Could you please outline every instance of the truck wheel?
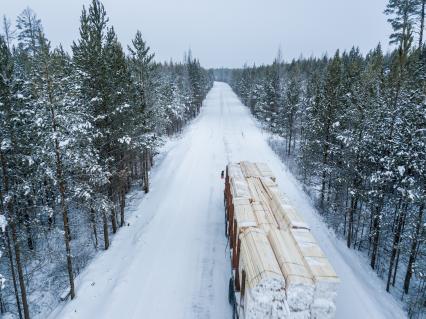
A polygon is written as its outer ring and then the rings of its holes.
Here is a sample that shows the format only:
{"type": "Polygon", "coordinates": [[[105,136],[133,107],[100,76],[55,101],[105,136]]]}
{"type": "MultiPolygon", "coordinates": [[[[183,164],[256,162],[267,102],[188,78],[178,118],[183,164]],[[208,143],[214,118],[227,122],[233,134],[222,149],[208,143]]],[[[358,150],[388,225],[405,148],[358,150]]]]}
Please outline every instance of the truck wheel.
{"type": "Polygon", "coordinates": [[[234,302],[233,309],[233,319],[238,319],[238,315],[235,303],[234,302]]]}
{"type": "Polygon", "coordinates": [[[234,310],[235,310],[235,300],[233,281],[232,276],[229,281],[228,298],[229,303],[232,305],[234,310]]]}

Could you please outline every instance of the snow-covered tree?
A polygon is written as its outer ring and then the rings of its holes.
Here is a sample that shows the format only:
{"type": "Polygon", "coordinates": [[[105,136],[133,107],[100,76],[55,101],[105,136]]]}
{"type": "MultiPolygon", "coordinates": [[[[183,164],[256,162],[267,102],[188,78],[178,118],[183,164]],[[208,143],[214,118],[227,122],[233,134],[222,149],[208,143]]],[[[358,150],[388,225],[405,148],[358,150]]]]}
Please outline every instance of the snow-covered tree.
{"type": "Polygon", "coordinates": [[[281,102],[277,118],[272,126],[271,98],[275,80],[270,75],[274,65],[246,68],[232,71],[231,85],[243,101],[264,126],[283,140],[279,153],[296,168],[295,172],[310,189],[319,208],[325,219],[345,240],[348,247],[368,252],[370,265],[385,281],[388,292],[397,292],[400,288],[407,296],[407,307],[410,314],[421,313],[425,296],[424,285],[425,225],[425,154],[426,136],[423,131],[426,126],[425,51],[412,45],[414,23],[417,12],[406,6],[409,1],[391,1],[387,11],[392,16],[391,21],[395,31],[390,40],[397,45],[397,49],[384,56],[380,45],[363,57],[357,48],[342,53],[337,52],[333,57],[302,59],[281,65],[281,84],[276,94],[281,102]]]}
{"type": "Polygon", "coordinates": [[[158,148],[165,136],[177,132],[200,111],[201,104],[212,84],[212,77],[195,58],[186,59],[183,63],[160,64],[153,61],[154,55],[138,31],[127,57],[101,3],[94,0],[81,13],[80,38],[73,43],[71,56],[60,47],[52,48],[45,34],[40,20],[32,10],[27,7],[17,19],[17,34],[7,18],[3,19],[3,29],[0,44],[0,245],[3,256],[0,260],[0,311],[9,311],[25,319],[44,310],[45,304],[40,304],[33,298],[35,289],[54,296],[75,296],[74,278],[93,256],[101,242],[108,249],[111,231],[115,234],[125,223],[126,193],[142,184],[149,191],[149,172],[158,148]],[[103,234],[103,240],[98,235],[100,230],[103,234]]]}

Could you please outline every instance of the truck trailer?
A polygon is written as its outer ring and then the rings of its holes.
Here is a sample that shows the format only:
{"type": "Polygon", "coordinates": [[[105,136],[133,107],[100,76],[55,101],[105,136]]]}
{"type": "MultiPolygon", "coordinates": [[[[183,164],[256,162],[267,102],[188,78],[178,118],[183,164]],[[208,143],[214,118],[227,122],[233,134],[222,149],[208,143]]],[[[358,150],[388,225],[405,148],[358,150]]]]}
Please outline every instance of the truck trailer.
{"type": "Polygon", "coordinates": [[[225,233],[229,241],[231,273],[229,284],[229,300],[233,309],[233,318],[248,319],[278,318],[331,319],[335,317],[335,302],[339,280],[333,268],[312,234],[309,227],[284,194],[279,190],[276,178],[266,163],[256,163],[244,161],[239,163],[229,163],[226,168],[224,197],[225,211],[225,233]]]}

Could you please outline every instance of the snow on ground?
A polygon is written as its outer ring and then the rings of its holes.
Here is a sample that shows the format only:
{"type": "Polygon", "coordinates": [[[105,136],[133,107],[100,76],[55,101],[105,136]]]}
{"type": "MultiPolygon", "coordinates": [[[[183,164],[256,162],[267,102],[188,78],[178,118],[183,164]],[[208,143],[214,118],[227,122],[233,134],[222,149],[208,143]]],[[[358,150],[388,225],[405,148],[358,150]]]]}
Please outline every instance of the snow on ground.
{"type": "Polygon", "coordinates": [[[220,178],[220,173],[228,161],[250,160],[267,162],[276,175],[281,189],[289,198],[311,227],[314,234],[335,268],[342,281],[337,297],[337,318],[345,319],[374,318],[405,318],[400,306],[383,288],[383,283],[354,252],[346,249],[343,242],[335,237],[322,222],[313,208],[312,203],[299,184],[267,144],[267,137],[256,125],[247,108],[243,106],[227,84],[216,82],[207,97],[200,115],[185,131],[181,138],[175,141],[152,172],[152,189],[137,205],[129,220],[130,226],[120,230],[115,237],[109,250],[100,254],[78,278],[76,299],[56,309],[49,318],[69,319],[116,318],[136,319],[189,318],[231,318],[231,311],[227,298],[230,269],[226,241],[224,233],[223,182],[220,178]]]}

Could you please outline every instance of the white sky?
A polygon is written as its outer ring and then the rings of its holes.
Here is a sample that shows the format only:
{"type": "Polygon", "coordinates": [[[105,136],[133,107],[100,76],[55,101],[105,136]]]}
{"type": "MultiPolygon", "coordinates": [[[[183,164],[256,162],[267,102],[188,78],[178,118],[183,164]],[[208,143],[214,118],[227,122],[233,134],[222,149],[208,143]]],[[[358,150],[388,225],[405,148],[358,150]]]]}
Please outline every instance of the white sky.
{"type": "MultiPolygon", "coordinates": [[[[390,28],[383,13],[387,0],[150,0],[103,0],[104,4],[110,19],[124,47],[131,41],[137,29],[141,30],[148,43],[154,51],[158,61],[171,60],[181,60],[185,51],[191,48],[193,53],[205,67],[241,67],[244,63],[253,64],[271,63],[280,46],[286,60],[296,58],[302,54],[319,56],[327,52],[331,55],[337,48],[349,49],[354,45],[359,46],[363,53],[376,46],[379,41],[387,49],[390,28]]],[[[27,6],[31,7],[42,20],[45,32],[54,45],[61,43],[67,50],[78,37],[79,20],[82,5],[90,3],[90,0],[0,0],[0,15],[4,14],[14,21],[19,13],[27,6]]]]}

